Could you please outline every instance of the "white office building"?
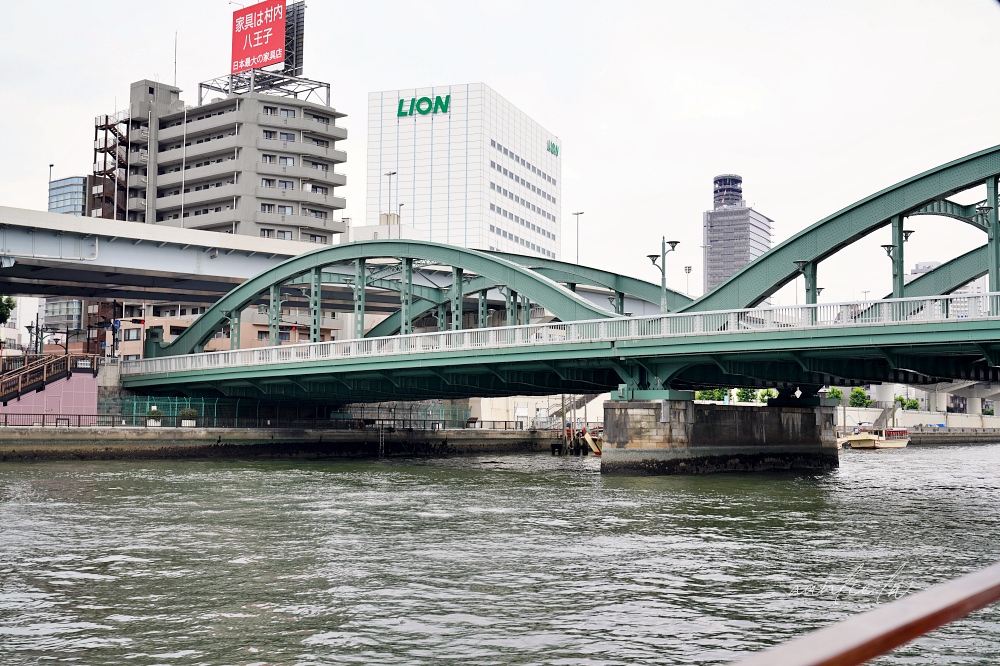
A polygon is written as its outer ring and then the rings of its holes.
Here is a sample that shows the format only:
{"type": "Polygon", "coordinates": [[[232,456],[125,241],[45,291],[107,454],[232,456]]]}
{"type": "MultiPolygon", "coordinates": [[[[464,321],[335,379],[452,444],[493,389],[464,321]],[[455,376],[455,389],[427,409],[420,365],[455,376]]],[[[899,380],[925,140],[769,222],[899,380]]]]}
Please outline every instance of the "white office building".
{"type": "Polygon", "coordinates": [[[558,138],[485,84],[475,83],[369,93],[368,158],[366,225],[410,225],[431,241],[479,249],[494,249],[513,253],[559,258],[561,237],[561,144],[558,138]]]}

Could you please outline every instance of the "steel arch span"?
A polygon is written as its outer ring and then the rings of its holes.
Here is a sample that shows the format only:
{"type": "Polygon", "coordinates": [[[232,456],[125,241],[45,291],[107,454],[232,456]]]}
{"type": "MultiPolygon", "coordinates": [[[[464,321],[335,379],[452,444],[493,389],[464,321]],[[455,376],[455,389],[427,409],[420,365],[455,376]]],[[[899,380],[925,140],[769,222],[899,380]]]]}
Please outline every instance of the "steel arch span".
{"type": "MultiPolygon", "coordinates": [[[[958,264],[971,279],[988,271],[991,275],[991,290],[1000,279],[1000,233],[997,228],[997,177],[1000,173],[1000,146],[995,146],[926,171],[878,192],[823,219],[778,245],[746,266],[712,291],[680,310],[686,312],[724,310],[757,306],[803,271],[807,278],[807,299],[810,275],[815,286],[816,264],[880,228],[892,224],[894,228],[894,248],[903,247],[902,218],[913,215],[938,215],[962,221],[988,233],[990,243],[984,251],[972,251],[958,264]],[[963,205],[950,201],[947,197],[983,184],[987,185],[987,201],[979,205],[963,205]],[[970,263],[986,261],[969,269],[970,263]]],[[[897,272],[901,274],[902,252],[896,252],[897,272]]],[[[951,285],[957,275],[944,280],[943,272],[936,277],[951,285]]],[[[924,282],[925,288],[936,281],[931,279],[924,282]]]]}
{"type": "MultiPolygon", "coordinates": [[[[624,306],[623,298],[627,296],[650,303],[658,308],[661,295],[661,286],[630,277],[591,267],[524,255],[489,251],[489,255],[507,260],[569,287],[571,291],[578,285],[594,286],[614,292],[618,306],[624,306]]],[[[440,305],[448,301],[448,294],[443,291],[439,293],[426,292],[418,299],[415,293],[412,317],[416,319],[431,312],[440,305]]],[[[364,337],[380,337],[398,334],[401,328],[401,312],[397,311],[373,327],[364,337]]],[[[675,311],[692,302],[691,298],[673,290],[667,289],[668,311],[675,311]]],[[[468,292],[491,286],[484,283],[469,286],[468,292]]],[[[619,314],[623,312],[623,308],[619,307],[619,314]]]]}
{"type": "MultiPolygon", "coordinates": [[[[329,275],[323,269],[352,262],[363,271],[367,260],[399,260],[401,266],[409,266],[410,278],[400,277],[401,298],[412,317],[419,311],[410,304],[413,298],[433,299],[440,291],[411,283],[414,261],[435,266],[449,266],[460,279],[464,271],[478,276],[467,283],[459,282],[466,291],[457,290],[459,303],[464,295],[501,286],[517,298],[523,298],[544,308],[561,321],[609,318],[621,316],[594,305],[547,277],[506,259],[475,250],[424,241],[408,240],[374,240],[324,247],[290,259],[254,277],[233,289],[204,313],[170,343],[162,342],[162,331],[149,329],[146,345],[146,357],[158,357],[201,352],[209,339],[231,321],[232,313],[239,313],[254,303],[260,295],[288,283],[298,283],[308,278],[312,286],[311,308],[319,310],[319,291],[327,276],[341,283],[356,281],[348,274],[329,275]]],[[[365,286],[379,286],[379,276],[363,272],[365,286]]],[[[453,298],[457,291],[449,289],[453,298]]]]}

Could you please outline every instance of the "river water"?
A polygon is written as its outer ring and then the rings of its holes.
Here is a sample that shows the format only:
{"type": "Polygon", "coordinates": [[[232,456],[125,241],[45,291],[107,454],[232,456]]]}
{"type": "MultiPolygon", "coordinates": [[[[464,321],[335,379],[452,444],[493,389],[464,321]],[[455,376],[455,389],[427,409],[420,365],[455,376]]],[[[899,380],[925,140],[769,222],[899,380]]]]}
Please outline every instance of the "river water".
{"type": "MultiPolygon", "coordinates": [[[[554,458],[544,455],[352,462],[250,461],[79,462],[0,465],[0,663],[164,664],[717,664],[861,612],[875,604],[986,566],[1000,558],[1000,446],[953,446],[842,454],[837,472],[642,478],[600,476],[597,458],[554,458]]],[[[990,607],[882,658],[878,664],[1000,664],[1000,609],[990,607]]]]}

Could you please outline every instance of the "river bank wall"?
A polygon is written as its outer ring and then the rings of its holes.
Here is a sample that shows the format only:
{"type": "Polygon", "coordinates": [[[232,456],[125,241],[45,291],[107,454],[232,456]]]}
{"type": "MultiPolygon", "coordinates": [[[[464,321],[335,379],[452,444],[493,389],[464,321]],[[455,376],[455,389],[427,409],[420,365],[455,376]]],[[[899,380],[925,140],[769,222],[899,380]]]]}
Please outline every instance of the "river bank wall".
{"type": "Polygon", "coordinates": [[[163,459],[198,458],[307,458],[436,457],[446,456],[549,451],[553,440],[558,439],[559,431],[496,431],[467,429],[443,430],[410,430],[400,429],[379,431],[375,429],[356,430],[221,428],[72,428],[8,427],[0,431],[0,462],[62,460],[163,459]]]}

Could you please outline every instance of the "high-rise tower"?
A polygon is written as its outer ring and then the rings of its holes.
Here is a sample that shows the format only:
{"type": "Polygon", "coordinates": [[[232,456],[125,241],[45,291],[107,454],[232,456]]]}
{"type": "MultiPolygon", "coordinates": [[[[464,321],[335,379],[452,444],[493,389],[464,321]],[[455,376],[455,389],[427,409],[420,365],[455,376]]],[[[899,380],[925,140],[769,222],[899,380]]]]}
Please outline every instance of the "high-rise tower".
{"type": "Polygon", "coordinates": [[[725,174],[714,177],[714,208],[703,214],[704,278],[704,293],[709,292],[762,254],[770,249],[773,221],[744,203],[742,185],[742,178],[735,174],[725,174]]]}

